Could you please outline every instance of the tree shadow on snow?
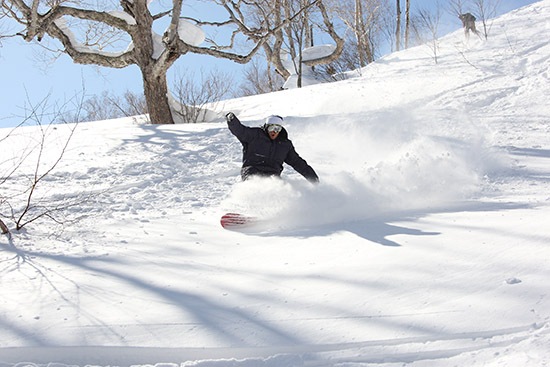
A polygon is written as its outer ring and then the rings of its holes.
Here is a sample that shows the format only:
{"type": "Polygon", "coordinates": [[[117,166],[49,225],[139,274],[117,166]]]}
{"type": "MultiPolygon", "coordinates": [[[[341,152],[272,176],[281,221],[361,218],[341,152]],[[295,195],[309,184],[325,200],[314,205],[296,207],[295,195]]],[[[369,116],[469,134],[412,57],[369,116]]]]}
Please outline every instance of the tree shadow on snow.
{"type": "Polygon", "coordinates": [[[494,212],[504,210],[523,209],[532,207],[530,205],[519,203],[501,203],[479,202],[471,202],[458,206],[443,208],[436,210],[427,210],[411,212],[385,213],[384,216],[377,218],[371,218],[349,222],[340,222],[325,224],[318,226],[310,226],[303,228],[293,228],[281,231],[271,231],[256,234],[267,236],[278,236],[301,237],[306,238],[320,236],[325,236],[344,231],[352,233],[368,241],[384,246],[399,247],[403,245],[390,237],[399,235],[418,236],[436,236],[441,234],[440,232],[426,231],[405,226],[395,223],[404,222],[413,222],[418,219],[433,214],[467,212],[494,212]]]}
{"type": "MultiPolygon", "coordinates": [[[[163,303],[173,305],[188,317],[184,320],[193,320],[180,323],[165,324],[165,328],[173,327],[180,330],[183,335],[188,328],[203,327],[218,340],[224,340],[229,344],[240,343],[247,344],[242,340],[246,335],[258,334],[278,345],[294,345],[302,342],[300,338],[273,324],[240,308],[215,299],[199,290],[195,292],[189,289],[178,289],[156,284],[148,278],[146,273],[142,274],[131,267],[132,263],[115,256],[99,256],[81,257],[21,249],[12,244],[0,249],[0,253],[12,254],[12,257],[1,261],[0,274],[17,271],[24,273],[23,266],[36,270],[36,279],[48,286],[64,305],[74,310],[83,320],[91,316],[88,320],[94,327],[102,330],[105,339],[119,339],[124,344],[124,337],[120,332],[117,324],[112,324],[99,317],[93,316],[96,311],[92,306],[86,308],[75,295],[90,287],[85,281],[70,279],[61,272],[56,271],[52,264],[62,265],[73,272],[75,268],[85,273],[92,274],[99,279],[119,281],[126,284],[126,289],[144,291],[163,303]]],[[[33,345],[47,347],[56,345],[47,334],[38,333],[25,325],[20,325],[0,315],[0,327],[33,345]]],[[[195,266],[192,264],[177,264],[173,265],[178,268],[195,266]]],[[[144,329],[152,325],[137,325],[144,329]]],[[[129,328],[133,325],[129,324],[122,327],[129,328]]],[[[168,270],[169,265],[162,269],[168,270]]],[[[235,293],[240,288],[236,286],[235,293]]],[[[200,267],[197,271],[204,271],[200,267]]],[[[117,290],[111,290],[112,294],[117,290]]]]}
{"type": "Polygon", "coordinates": [[[534,157],[549,158],[550,158],[550,150],[546,149],[532,148],[521,148],[513,146],[504,146],[506,147],[502,147],[507,150],[510,154],[518,156],[534,157]]]}

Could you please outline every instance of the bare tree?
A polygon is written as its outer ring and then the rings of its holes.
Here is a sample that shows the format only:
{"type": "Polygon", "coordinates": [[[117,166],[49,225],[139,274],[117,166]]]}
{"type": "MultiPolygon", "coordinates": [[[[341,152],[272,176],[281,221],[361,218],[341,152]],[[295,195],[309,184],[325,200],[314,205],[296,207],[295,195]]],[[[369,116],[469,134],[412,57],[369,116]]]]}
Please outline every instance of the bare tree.
{"type": "Polygon", "coordinates": [[[350,0],[346,1],[333,1],[331,10],[340,19],[353,35],[353,41],[350,36],[346,40],[346,44],[354,44],[358,58],[358,63],[354,63],[354,68],[359,67],[363,67],[374,61],[379,40],[383,27],[385,27],[385,14],[389,9],[387,0],[350,0]]]}
{"type": "Polygon", "coordinates": [[[431,49],[435,63],[437,64],[438,60],[439,44],[438,39],[439,25],[441,17],[441,9],[438,4],[433,12],[429,10],[425,9],[421,9],[418,11],[419,17],[419,21],[424,28],[428,30],[429,34],[429,37],[425,44],[431,49]]]}
{"type": "Polygon", "coordinates": [[[211,109],[215,109],[213,105],[228,95],[233,83],[232,78],[227,74],[214,70],[207,72],[202,70],[200,76],[195,79],[195,73],[187,71],[182,74],[176,74],[176,80],[173,87],[176,108],[174,108],[174,112],[177,116],[176,120],[180,120],[184,123],[195,123],[201,121],[205,121],[208,112],[207,105],[211,109]]]}
{"type": "MultiPolygon", "coordinates": [[[[66,209],[84,203],[89,197],[77,195],[71,198],[58,196],[48,200],[44,194],[47,179],[57,167],[66,153],[72,137],[78,125],[59,125],[54,123],[62,112],[63,105],[60,109],[48,105],[49,95],[39,103],[28,109],[23,123],[14,128],[0,140],[4,152],[9,150],[5,148],[11,145],[11,139],[17,136],[16,131],[23,125],[35,124],[31,141],[20,150],[9,156],[4,154],[4,160],[0,162],[0,216],[12,220],[16,230],[20,230],[27,225],[43,218],[47,218],[59,224],[64,224],[64,218],[63,213],[66,209]],[[65,133],[63,137],[52,139],[62,127],[65,133]]],[[[11,237],[8,226],[1,219],[0,228],[11,237]]]]}
{"type": "Polygon", "coordinates": [[[277,73],[275,71],[270,63],[262,62],[260,58],[256,58],[247,65],[244,74],[245,80],[241,85],[238,91],[236,92],[238,96],[247,96],[273,92],[282,89],[285,80],[277,73]]]}
{"type": "Polygon", "coordinates": [[[347,72],[355,70],[360,73],[361,72],[359,56],[358,51],[357,53],[358,47],[355,38],[350,38],[346,43],[343,51],[340,57],[336,60],[334,62],[316,67],[315,72],[317,79],[329,82],[344,80],[347,78],[347,72]]]}
{"type": "Polygon", "coordinates": [[[146,102],[143,94],[138,94],[128,90],[124,93],[123,97],[122,108],[117,103],[117,106],[123,113],[126,117],[141,115],[144,115],[148,113],[147,103],[146,102]]]}
{"type": "Polygon", "coordinates": [[[396,47],[396,51],[400,51],[401,31],[401,13],[400,0],[396,0],[396,20],[397,18],[395,31],[396,47]]]}
{"type": "Polygon", "coordinates": [[[110,96],[110,92],[105,91],[100,95],[96,95],[92,96],[84,101],[82,108],[84,113],[80,114],[80,121],[95,121],[104,120],[121,117],[122,115],[120,108],[118,108],[114,98],[110,96]]]}
{"type": "Polygon", "coordinates": [[[449,0],[448,2],[447,11],[452,15],[457,17],[464,13],[465,13],[465,9],[466,3],[467,0],[449,0]]]}
{"type": "Polygon", "coordinates": [[[410,0],[406,0],[406,16],[405,35],[405,46],[406,50],[409,46],[410,28],[410,0]]]}
{"type": "MultiPolygon", "coordinates": [[[[359,56],[360,66],[364,67],[366,64],[364,53],[360,51],[366,48],[364,46],[365,42],[364,38],[365,32],[365,28],[363,14],[363,8],[361,0],[355,0],[354,4],[355,9],[355,13],[354,26],[353,28],[357,42],[359,52],[359,56]]],[[[372,53],[368,52],[367,55],[372,53]]]]}
{"type": "Polygon", "coordinates": [[[483,34],[486,40],[487,39],[492,25],[492,21],[490,20],[496,16],[500,0],[472,0],[474,7],[474,11],[478,16],[482,23],[483,27],[483,34]]]}
{"type": "Polygon", "coordinates": [[[64,113],[58,120],[63,123],[73,123],[91,121],[105,120],[123,117],[130,117],[140,115],[145,115],[147,112],[147,107],[144,96],[127,90],[122,96],[113,95],[111,92],[105,91],[98,95],[93,95],[78,102],[73,104],[73,109],[64,113]]]}
{"type": "Polygon", "coordinates": [[[313,2],[310,7],[300,7],[301,11],[295,11],[300,4],[305,4],[304,0],[262,0],[254,2],[260,5],[256,11],[256,18],[260,26],[275,29],[273,40],[269,42],[264,42],[262,46],[268,62],[272,65],[279,74],[286,80],[292,75],[294,71],[298,72],[303,64],[311,67],[328,63],[338,58],[344,48],[344,40],[337,33],[329,12],[322,1],[313,2]],[[314,23],[319,30],[329,35],[335,43],[335,47],[330,53],[318,58],[305,60],[300,60],[303,46],[311,43],[311,28],[303,25],[293,29],[287,28],[284,19],[288,19],[291,14],[292,21],[297,20],[307,9],[307,14],[300,18],[303,22],[306,15],[308,24],[314,23]],[[291,57],[292,66],[288,65],[283,58],[288,55],[291,57]],[[313,17],[320,18],[313,23],[313,17]]]}
{"type": "MultiPolygon", "coordinates": [[[[308,10],[301,12],[296,21],[288,24],[284,28],[286,35],[286,39],[288,47],[290,59],[293,65],[292,68],[297,74],[297,87],[302,87],[303,67],[303,49],[311,45],[313,38],[310,22],[310,15],[308,10]]],[[[284,13],[289,14],[294,13],[293,8],[297,6],[302,7],[304,0],[283,0],[283,5],[284,13]]]]}
{"type": "Polygon", "coordinates": [[[103,67],[122,68],[136,64],[141,71],[145,98],[152,123],[173,123],[168,97],[167,71],[182,54],[193,53],[228,59],[238,63],[247,63],[272,35],[279,31],[305,9],[314,6],[322,7],[322,0],[308,0],[298,14],[286,14],[274,24],[252,22],[244,16],[252,9],[260,9],[260,2],[217,0],[212,1],[213,5],[225,10],[228,19],[221,21],[201,21],[182,16],[182,0],[174,0],[167,6],[160,2],[151,5],[149,0],[120,0],[120,8],[111,9],[112,3],[99,1],[95,3],[79,0],[1,0],[2,15],[12,20],[19,27],[11,35],[21,36],[25,41],[45,42],[49,39],[54,41],[53,49],[60,43],[62,48],[57,50],[68,55],[77,63],[98,65],[103,67]],[[218,28],[228,28],[232,36],[225,45],[214,39],[218,28]],[[169,23],[162,35],[156,33],[155,29],[165,19],[169,23]],[[214,29],[213,34],[206,38],[204,28],[214,29]],[[244,46],[244,52],[239,52],[237,45],[240,41],[244,46]]]}

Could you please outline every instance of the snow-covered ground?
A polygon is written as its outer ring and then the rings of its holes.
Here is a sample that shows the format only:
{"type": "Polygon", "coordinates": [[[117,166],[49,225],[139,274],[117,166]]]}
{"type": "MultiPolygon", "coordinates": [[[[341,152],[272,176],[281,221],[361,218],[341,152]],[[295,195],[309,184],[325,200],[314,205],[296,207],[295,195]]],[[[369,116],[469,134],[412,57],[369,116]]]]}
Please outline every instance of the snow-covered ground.
{"type": "MultiPolygon", "coordinates": [[[[241,148],[220,117],[218,122],[192,125],[152,126],[130,119],[79,124],[59,165],[39,186],[38,196],[56,203],[87,197],[86,201],[64,211],[63,226],[42,219],[0,240],[0,367],[35,365],[162,366],[544,366],[550,364],[550,124],[548,98],[550,94],[550,0],[545,0],[500,17],[494,22],[488,42],[472,37],[467,42],[461,29],[440,40],[439,63],[435,65],[430,47],[423,46],[392,54],[362,70],[361,76],[341,82],[227,101],[218,110],[235,112],[246,125],[259,126],[265,116],[275,113],[284,116],[288,132],[298,151],[318,172],[322,184],[311,185],[288,167],[282,180],[263,180],[239,183],[241,148]],[[231,209],[263,217],[266,222],[243,233],[224,230],[219,224],[220,215],[231,209]]],[[[28,152],[39,135],[36,127],[18,128],[2,143],[2,176],[22,150],[28,152]]],[[[57,126],[47,132],[49,152],[41,158],[44,168],[59,154],[72,126],[57,126]]],[[[11,180],[0,185],[2,195],[17,189],[36,162],[34,152],[11,180]]]]}

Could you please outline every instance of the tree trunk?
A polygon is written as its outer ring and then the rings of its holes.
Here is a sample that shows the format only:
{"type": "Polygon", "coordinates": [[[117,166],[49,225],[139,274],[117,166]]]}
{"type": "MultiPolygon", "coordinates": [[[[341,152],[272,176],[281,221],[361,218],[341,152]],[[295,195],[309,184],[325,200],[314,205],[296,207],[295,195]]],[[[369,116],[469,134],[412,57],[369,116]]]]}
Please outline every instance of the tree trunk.
{"type": "Polygon", "coordinates": [[[409,48],[408,47],[409,40],[410,24],[410,0],[406,0],[406,15],[405,42],[405,49],[409,48]]]}
{"type": "Polygon", "coordinates": [[[0,229],[2,234],[5,234],[9,233],[9,229],[8,228],[2,220],[0,218],[0,229]]]}
{"type": "Polygon", "coordinates": [[[367,64],[374,62],[374,56],[373,49],[371,46],[369,39],[365,39],[364,44],[366,59],[367,64]]]}
{"type": "Polygon", "coordinates": [[[358,47],[360,67],[366,66],[364,55],[364,47],[363,43],[364,37],[363,17],[363,13],[362,9],[361,0],[355,0],[355,30],[358,47]]]}
{"type": "Polygon", "coordinates": [[[147,2],[142,0],[130,2],[138,24],[133,40],[136,47],[136,62],[139,67],[142,74],[144,93],[151,124],[173,124],[174,122],[168,100],[168,90],[166,76],[166,72],[173,62],[153,58],[154,47],[151,32],[153,24],[153,18],[147,8],[147,2]]]}
{"type": "MultiPolygon", "coordinates": [[[[274,32],[275,41],[272,49],[267,42],[263,44],[263,48],[268,56],[269,60],[273,65],[279,75],[286,80],[290,77],[290,73],[284,66],[281,59],[281,48],[284,42],[284,35],[283,30],[284,29],[280,28],[274,32]]],[[[275,0],[275,4],[273,5],[274,13],[274,21],[276,25],[280,25],[282,21],[281,11],[283,4],[281,4],[281,0],[275,0]]]]}
{"type": "Polygon", "coordinates": [[[401,16],[400,4],[400,0],[396,0],[397,19],[396,32],[396,51],[399,51],[400,49],[400,40],[401,16]]]}
{"type": "Polygon", "coordinates": [[[168,90],[166,78],[166,73],[157,76],[153,76],[145,71],[142,71],[144,92],[149,114],[150,122],[153,124],[173,124],[174,122],[168,100],[168,90]]]}

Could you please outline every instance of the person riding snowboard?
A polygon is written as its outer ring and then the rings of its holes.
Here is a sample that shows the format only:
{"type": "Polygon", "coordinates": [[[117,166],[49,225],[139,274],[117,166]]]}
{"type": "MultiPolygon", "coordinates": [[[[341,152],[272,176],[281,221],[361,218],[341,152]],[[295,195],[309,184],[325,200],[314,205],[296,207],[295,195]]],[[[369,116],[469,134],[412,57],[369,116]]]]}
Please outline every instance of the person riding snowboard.
{"type": "Polygon", "coordinates": [[[288,164],[304,177],[311,182],[319,182],[319,178],[311,166],[309,166],[305,160],[298,155],[292,143],[288,138],[288,134],[282,125],[283,119],[282,117],[274,115],[267,117],[263,126],[253,128],[242,125],[238,118],[230,111],[226,116],[228,127],[232,134],[236,136],[243,146],[243,165],[241,171],[241,176],[244,181],[252,176],[275,176],[280,177],[283,167],[283,162],[288,164]]]}

